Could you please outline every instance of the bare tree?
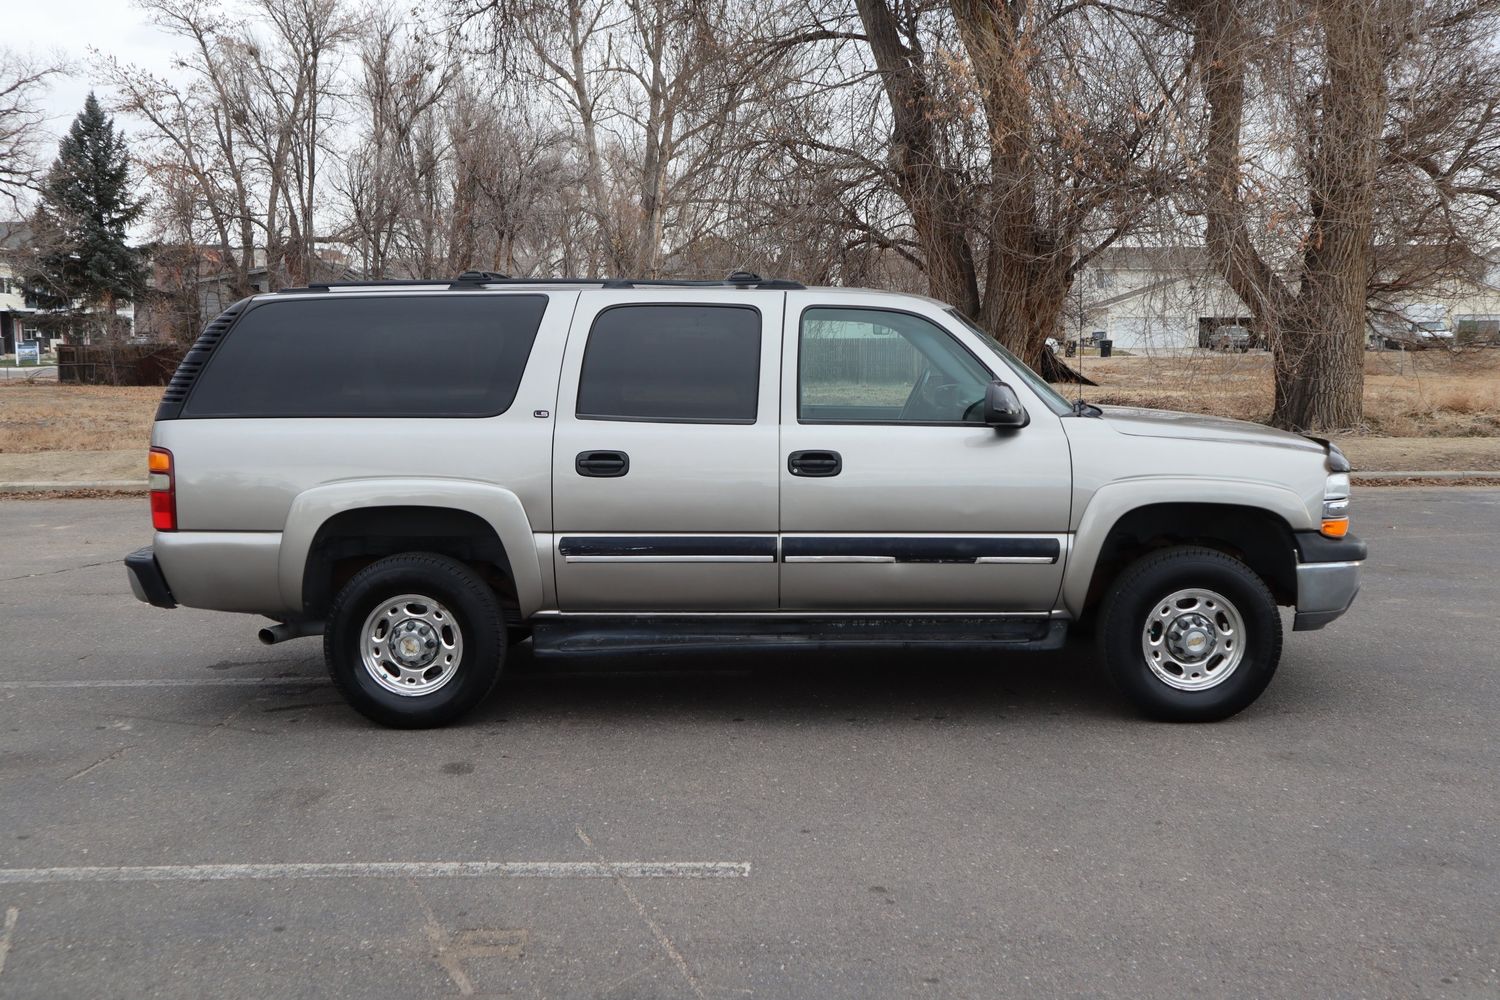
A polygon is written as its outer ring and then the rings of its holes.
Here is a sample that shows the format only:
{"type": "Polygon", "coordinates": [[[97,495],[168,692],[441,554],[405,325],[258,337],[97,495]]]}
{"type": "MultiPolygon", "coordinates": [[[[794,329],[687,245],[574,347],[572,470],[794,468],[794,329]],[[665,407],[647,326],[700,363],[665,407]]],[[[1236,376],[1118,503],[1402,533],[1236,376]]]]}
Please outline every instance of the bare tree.
{"type": "Polygon", "coordinates": [[[37,152],[46,137],[45,114],[39,101],[46,88],[48,79],[61,71],[61,64],[16,52],[7,48],[0,48],[0,196],[9,200],[13,210],[19,210],[23,193],[35,191],[42,169],[37,152]]]}
{"type": "Polygon", "coordinates": [[[805,135],[805,148],[843,159],[845,172],[887,184],[907,210],[893,228],[871,227],[870,240],[921,265],[932,294],[955,304],[1023,357],[1058,377],[1067,373],[1044,348],[1047,337],[1056,335],[1067,293],[1077,275],[1098,253],[1137,228],[1168,192],[1177,170],[1171,127],[1187,61],[1186,37],[1157,16],[1112,4],[957,0],[950,5],[912,0],[857,0],[858,21],[821,13],[806,34],[820,46],[853,38],[863,43],[869,65],[853,64],[843,86],[861,88],[873,67],[884,102],[876,117],[885,130],[874,144],[854,132],[805,135]]]}
{"type": "MultiPolygon", "coordinates": [[[[275,218],[263,219],[260,210],[264,164],[256,162],[242,133],[249,112],[235,98],[232,47],[225,40],[233,24],[210,0],[138,0],[141,7],[160,28],[186,41],[188,48],[179,55],[179,66],[189,72],[189,82],[181,86],[112,58],[106,60],[101,71],[120,96],[118,107],[147,121],[155,148],[148,154],[147,175],[163,172],[170,186],[178,183],[184,174],[190,179],[212,232],[229,295],[234,299],[251,293],[250,272],[256,265],[257,248],[266,246],[265,232],[279,227],[275,218]]],[[[173,198],[167,204],[182,204],[173,198]]],[[[181,219],[170,225],[183,226],[181,219]]]]}
{"type": "Polygon", "coordinates": [[[593,259],[594,249],[587,190],[576,161],[569,158],[567,136],[557,127],[540,123],[524,109],[480,96],[475,83],[464,85],[471,98],[456,102],[446,123],[454,151],[454,190],[453,237],[449,260],[451,271],[476,266],[509,274],[576,274],[585,271],[579,261],[593,259]]]}
{"type": "Polygon", "coordinates": [[[238,124],[266,167],[270,185],[266,211],[267,267],[273,274],[282,266],[290,284],[305,284],[312,276],[316,257],[318,184],[332,105],[338,98],[333,86],[337,50],[353,38],[356,24],[341,0],[255,0],[255,10],[271,29],[266,36],[247,31],[234,39],[234,97],[245,118],[238,124]],[[284,241],[277,221],[285,222],[286,233],[284,241]]]}
{"type": "Polygon", "coordinates": [[[319,219],[318,201],[332,105],[340,97],[334,86],[337,50],[349,40],[355,24],[341,0],[255,0],[248,9],[229,10],[214,0],[136,0],[158,26],[187,42],[177,64],[190,80],[180,85],[108,59],[102,73],[121,96],[119,107],[147,120],[157,147],[156,160],[181,165],[197,183],[216,234],[230,286],[237,295],[249,292],[249,273],[263,252],[269,284],[306,282],[312,273],[319,219]]]}
{"type": "Polygon", "coordinates": [[[739,169],[729,151],[737,147],[747,114],[771,109],[776,96],[765,91],[755,65],[739,57],[736,44],[750,37],[761,13],[721,0],[572,0],[555,7],[516,0],[456,0],[453,19],[464,30],[479,33],[481,51],[533,85],[520,101],[544,101],[564,123],[579,167],[582,198],[577,202],[593,232],[593,252],[576,259],[584,274],[622,273],[657,274],[669,257],[682,264],[683,248],[722,223],[726,179],[739,169]]]}
{"type": "Polygon", "coordinates": [[[449,183],[443,169],[451,158],[451,147],[442,132],[442,104],[460,71],[455,63],[441,54],[424,35],[408,31],[398,19],[388,14],[370,19],[359,43],[360,74],[353,99],[353,126],[360,139],[343,160],[337,185],[348,213],[344,236],[356,247],[364,273],[375,278],[407,275],[407,267],[429,268],[436,257],[449,183]]]}
{"type": "Polygon", "coordinates": [[[1500,250],[1495,241],[1500,230],[1500,61],[1492,41],[1500,32],[1500,3],[1465,0],[1429,0],[1414,11],[1408,28],[1415,35],[1400,45],[1385,73],[1389,82],[1374,205],[1374,241],[1369,296],[1371,319],[1397,314],[1422,299],[1448,297],[1460,287],[1482,285],[1500,250]]]}
{"type": "Polygon", "coordinates": [[[1489,227],[1466,234],[1467,220],[1492,220],[1496,194],[1497,103],[1491,47],[1497,7],[1488,0],[1270,0],[1256,4],[1203,0],[1189,4],[1205,108],[1200,185],[1206,236],[1215,264],[1267,333],[1275,356],[1274,423],[1299,430],[1355,427],[1362,421],[1363,349],[1369,307],[1471,270],[1489,227]]]}

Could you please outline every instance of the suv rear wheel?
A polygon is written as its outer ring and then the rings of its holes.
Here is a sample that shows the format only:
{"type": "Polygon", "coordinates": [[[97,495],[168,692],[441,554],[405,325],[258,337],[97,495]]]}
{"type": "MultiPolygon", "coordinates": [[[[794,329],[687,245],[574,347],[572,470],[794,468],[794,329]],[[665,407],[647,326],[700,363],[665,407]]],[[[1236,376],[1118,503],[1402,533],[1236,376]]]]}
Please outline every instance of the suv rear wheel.
{"type": "Polygon", "coordinates": [[[1143,714],[1166,721],[1214,721],[1229,717],[1251,704],[1269,684],[1279,661],[1283,625],[1273,597],[1258,576],[1240,561],[1212,549],[1180,546],[1147,555],[1125,569],[1111,585],[1105,599],[1098,638],[1105,667],[1115,685],[1143,714]]]}
{"type": "Polygon", "coordinates": [[[505,646],[501,610],[492,589],[470,569],[459,561],[432,553],[406,553],[378,560],[357,573],[335,598],[324,637],[325,659],[335,685],[355,710],[382,725],[404,728],[440,727],[471,709],[489,694],[499,677],[505,646]]]}

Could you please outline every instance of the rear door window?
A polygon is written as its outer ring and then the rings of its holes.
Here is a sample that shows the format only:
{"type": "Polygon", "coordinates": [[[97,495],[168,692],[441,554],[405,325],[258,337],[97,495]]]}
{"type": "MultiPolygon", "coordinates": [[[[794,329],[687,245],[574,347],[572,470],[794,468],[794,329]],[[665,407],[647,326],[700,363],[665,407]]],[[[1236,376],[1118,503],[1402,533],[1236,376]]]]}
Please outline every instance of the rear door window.
{"type": "Polygon", "coordinates": [[[213,355],[185,403],[183,417],[475,417],[502,414],[513,402],[547,303],[546,295],[505,295],[351,296],[332,292],[323,297],[258,303],[239,320],[213,355]]]}
{"type": "Polygon", "coordinates": [[[644,305],[611,307],[599,313],[593,324],[583,358],[576,414],[581,419],[722,423],[755,423],[757,410],[761,336],[760,311],[748,306],[644,305]]]}

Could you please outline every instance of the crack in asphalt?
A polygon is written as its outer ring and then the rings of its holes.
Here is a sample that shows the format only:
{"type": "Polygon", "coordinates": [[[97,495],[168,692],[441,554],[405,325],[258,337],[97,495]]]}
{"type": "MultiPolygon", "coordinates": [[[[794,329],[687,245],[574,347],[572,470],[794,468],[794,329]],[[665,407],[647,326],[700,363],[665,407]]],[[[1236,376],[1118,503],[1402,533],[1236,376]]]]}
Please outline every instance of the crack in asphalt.
{"type": "Polygon", "coordinates": [[[109,559],[98,562],[77,565],[55,570],[24,574],[4,578],[0,578],[0,582],[9,582],[60,574],[86,568],[93,568],[120,563],[121,559],[109,559]]]}

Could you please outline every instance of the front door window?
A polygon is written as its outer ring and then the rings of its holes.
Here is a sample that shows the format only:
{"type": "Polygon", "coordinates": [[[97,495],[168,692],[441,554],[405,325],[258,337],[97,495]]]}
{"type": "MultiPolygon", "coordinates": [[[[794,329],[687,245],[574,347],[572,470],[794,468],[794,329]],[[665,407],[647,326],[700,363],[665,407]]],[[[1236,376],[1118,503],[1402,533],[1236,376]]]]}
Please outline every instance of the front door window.
{"type": "Polygon", "coordinates": [[[931,322],[911,314],[872,309],[811,308],[804,311],[799,327],[798,418],[802,423],[904,423],[927,424],[980,423],[989,372],[949,334],[931,322]]]}

